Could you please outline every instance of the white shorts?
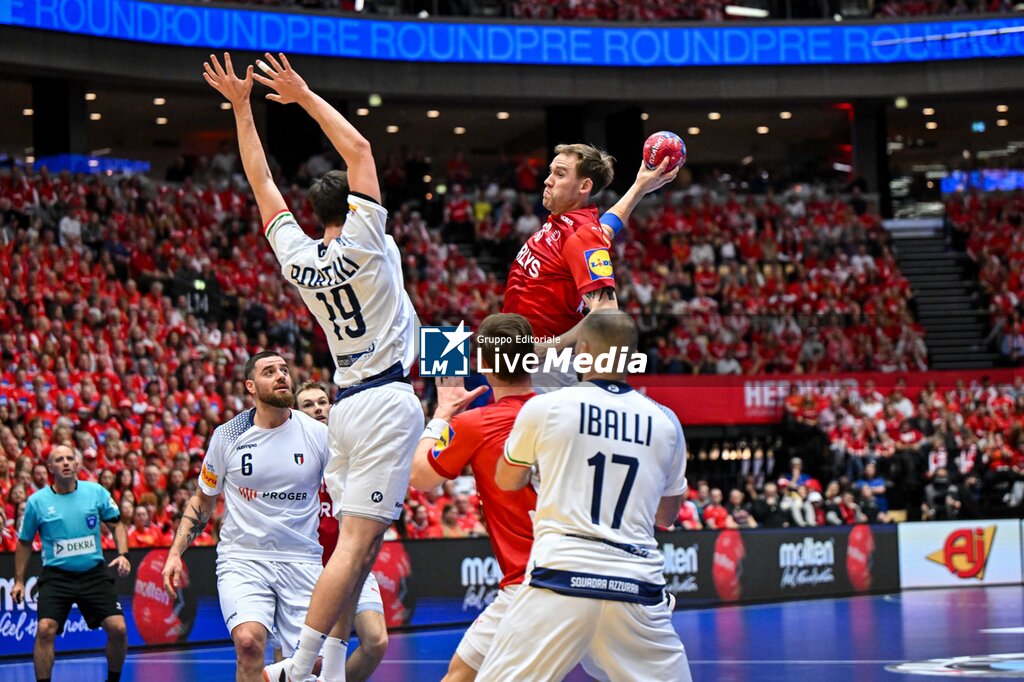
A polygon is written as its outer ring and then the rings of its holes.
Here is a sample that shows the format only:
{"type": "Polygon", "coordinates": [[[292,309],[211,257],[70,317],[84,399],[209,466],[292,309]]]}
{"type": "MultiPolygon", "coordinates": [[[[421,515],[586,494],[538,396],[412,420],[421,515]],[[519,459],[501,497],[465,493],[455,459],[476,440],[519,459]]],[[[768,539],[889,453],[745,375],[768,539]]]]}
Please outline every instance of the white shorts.
{"type": "Polygon", "coordinates": [[[356,613],[357,616],[364,612],[373,611],[384,615],[384,609],[381,595],[378,583],[375,575],[371,572],[367,577],[362,588],[357,602],[356,613]]]}
{"type": "Polygon", "coordinates": [[[260,622],[274,637],[287,656],[297,645],[314,587],[323,567],[318,563],[294,563],[235,559],[219,562],[217,566],[217,587],[222,613],[229,632],[242,622],[260,622]]]}
{"type": "MultiPolygon", "coordinates": [[[[366,612],[375,612],[384,616],[384,611],[383,604],[377,580],[371,572],[365,581],[359,597],[356,609],[356,616],[366,612]]],[[[272,634],[268,641],[273,649],[282,649],[281,645],[275,634],[272,634]]]]}
{"type": "Polygon", "coordinates": [[[411,386],[402,382],[392,382],[355,393],[332,406],[329,417],[329,440],[331,457],[324,473],[324,479],[337,516],[350,515],[363,517],[389,524],[400,517],[409,482],[413,455],[424,427],[424,417],[421,405],[411,386]]]}
{"type": "Polygon", "coordinates": [[[480,670],[484,660],[491,648],[500,623],[511,605],[515,595],[521,585],[517,584],[501,589],[492,603],[482,612],[465,633],[458,647],[456,652],[465,663],[475,670],[480,670]]]}
{"type": "Polygon", "coordinates": [[[546,589],[523,585],[500,624],[491,648],[476,678],[478,682],[515,680],[519,682],[557,680],[563,679],[581,660],[587,673],[603,681],[657,680],[661,682],[692,682],[684,647],[672,625],[668,600],[654,606],[606,600],[566,596],[546,589]],[[556,614],[546,628],[537,628],[538,614],[556,614]]]}

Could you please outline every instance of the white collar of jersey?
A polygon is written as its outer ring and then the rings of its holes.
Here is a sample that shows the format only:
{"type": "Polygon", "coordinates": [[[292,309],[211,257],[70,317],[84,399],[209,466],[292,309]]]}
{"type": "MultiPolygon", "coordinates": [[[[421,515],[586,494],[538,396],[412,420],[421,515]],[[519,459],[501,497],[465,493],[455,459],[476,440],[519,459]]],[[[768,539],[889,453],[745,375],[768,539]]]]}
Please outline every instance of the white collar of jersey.
{"type": "Polygon", "coordinates": [[[622,394],[635,390],[630,385],[624,382],[615,381],[600,379],[591,379],[586,383],[590,383],[610,393],[617,394],[622,394]]]}

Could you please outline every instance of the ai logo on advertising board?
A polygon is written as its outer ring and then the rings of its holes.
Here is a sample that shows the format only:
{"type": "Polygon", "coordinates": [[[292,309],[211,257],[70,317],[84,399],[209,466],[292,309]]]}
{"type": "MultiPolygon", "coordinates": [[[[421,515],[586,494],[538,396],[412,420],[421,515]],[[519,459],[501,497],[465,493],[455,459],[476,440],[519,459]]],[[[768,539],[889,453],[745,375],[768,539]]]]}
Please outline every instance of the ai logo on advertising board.
{"type": "Polygon", "coordinates": [[[953,574],[962,579],[975,578],[982,581],[994,539],[996,526],[985,528],[968,528],[955,530],[947,536],[943,548],[928,555],[926,559],[945,566],[953,574]]]}

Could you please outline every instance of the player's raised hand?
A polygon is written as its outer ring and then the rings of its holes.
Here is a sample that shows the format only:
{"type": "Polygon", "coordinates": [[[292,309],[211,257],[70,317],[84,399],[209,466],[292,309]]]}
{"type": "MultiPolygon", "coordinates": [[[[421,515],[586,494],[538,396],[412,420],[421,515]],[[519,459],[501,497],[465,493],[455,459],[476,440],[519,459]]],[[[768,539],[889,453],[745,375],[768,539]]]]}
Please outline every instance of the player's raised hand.
{"type": "Polygon", "coordinates": [[[253,69],[251,65],[247,67],[244,79],[239,79],[235,74],[230,54],[225,51],[223,68],[215,55],[211,54],[208,62],[204,62],[204,77],[208,84],[223,95],[235,108],[249,99],[253,83],[253,69]]]}
{"type": "Polygon", "coordinates": [[[636,179],[635,184],[645,195],[658,189],[675,180],[678,175],[680,167],[667,171],[670,159],[666,156],[658,167],[649,170],[642,161],[636,179]]]}
{"type": "Polygon", "coordinates": [[[464,386],[464,380],[460,377],[440,377],[437,381],[438,404],[434,416],[448,421],[464,409],[478,397],[484,394],[489,389],[486,385],[478,387],[472,391],[467,391],[464,386]]]}
{"type": "Polygon", "coordinates": [[[279,60],[269,52],[265,53],[266,61],[258,59],[256,64],[265,75],[256,74],[254,79],[275,91],[266,95],[266,99],[283,104],[296,102],[310,92],[307,84],[291,66],[287,58],[283,53],[279,53],[279,60]]]}

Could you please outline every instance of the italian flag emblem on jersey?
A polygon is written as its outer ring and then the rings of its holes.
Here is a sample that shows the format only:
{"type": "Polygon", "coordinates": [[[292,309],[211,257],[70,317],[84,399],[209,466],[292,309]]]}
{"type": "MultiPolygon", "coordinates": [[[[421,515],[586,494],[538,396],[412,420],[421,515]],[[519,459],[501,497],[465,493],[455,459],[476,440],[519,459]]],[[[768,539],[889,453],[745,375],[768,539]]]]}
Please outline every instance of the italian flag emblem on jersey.
{"type": "Polygon", "coordinates": [[[302,453],[295,453],[293,456],[294,460],[297,465],[302,465],[304,461],[304,454],[302,453]]]}

